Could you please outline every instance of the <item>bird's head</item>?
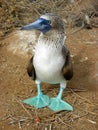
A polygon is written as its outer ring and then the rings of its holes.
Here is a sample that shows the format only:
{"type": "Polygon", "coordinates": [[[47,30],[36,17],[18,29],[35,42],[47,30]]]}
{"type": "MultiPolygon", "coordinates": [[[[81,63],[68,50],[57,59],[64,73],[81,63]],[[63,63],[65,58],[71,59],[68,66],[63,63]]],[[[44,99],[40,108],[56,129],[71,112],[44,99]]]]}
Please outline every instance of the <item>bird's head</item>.
{"type": "Polygon", "coordinates": [[[54,29],[55,30],[61,31],[60,30],[64,31],[64,28],[62,20],[60,19],[61,18],[56,15],[51,13],[45,13],[47,14],[43,15],[38,19],[34,22],[28,25],[22,27],[21,30],[31,30],[35,29],[41,31],[43,33],[47,33],[49,31],[54,29]]]}

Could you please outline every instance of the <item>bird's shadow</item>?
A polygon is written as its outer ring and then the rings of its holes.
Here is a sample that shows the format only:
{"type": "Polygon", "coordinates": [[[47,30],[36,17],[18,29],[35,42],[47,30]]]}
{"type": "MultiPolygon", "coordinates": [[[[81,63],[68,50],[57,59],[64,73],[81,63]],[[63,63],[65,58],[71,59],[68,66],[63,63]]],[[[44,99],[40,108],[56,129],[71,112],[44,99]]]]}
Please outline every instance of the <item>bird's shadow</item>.
{"type": "Polygon", "coordinates": [[[92,63],[90,59],[87,58],[89,57],[84,56],[87,54],[84,54],[84,48],[82,48],[78,53],[78,54],[74,56],[72,60],[73,62],[73,67],[74,75],[72,79],[68,84],[68,86],[72,87],[70,88],[85,89],[89,91],[93,91],[95,89],[93,88],[94,82],[91,77],[91,73],[92,63]]]}

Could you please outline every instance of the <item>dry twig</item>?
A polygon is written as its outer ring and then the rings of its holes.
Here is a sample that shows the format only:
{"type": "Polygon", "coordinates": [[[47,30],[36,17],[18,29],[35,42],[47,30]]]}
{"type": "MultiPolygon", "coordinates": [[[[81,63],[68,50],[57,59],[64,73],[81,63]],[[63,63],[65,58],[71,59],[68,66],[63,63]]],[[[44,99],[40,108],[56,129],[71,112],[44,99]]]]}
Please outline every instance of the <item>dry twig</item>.
{"type": "Polygon", "coordinates": [[[32,115],[31,114],[25,107],[21,101],[16,99],[16,100],[21,106],[29,116],[32,120],[32,115]]]}

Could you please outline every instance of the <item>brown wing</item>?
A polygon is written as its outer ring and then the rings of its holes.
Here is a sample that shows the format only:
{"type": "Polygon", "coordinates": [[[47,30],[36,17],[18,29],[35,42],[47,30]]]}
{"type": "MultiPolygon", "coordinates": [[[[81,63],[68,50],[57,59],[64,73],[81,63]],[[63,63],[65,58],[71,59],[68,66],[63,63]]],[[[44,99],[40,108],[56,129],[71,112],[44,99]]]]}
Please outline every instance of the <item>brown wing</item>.
{"type": "Polygon", "coordinates": [[[62,51],[65,61],[65,63],[62,70],[63,75],[66,80],[70,80],[73,76],[73,69],[71,59],[69,50],[64,46],[63,45],[62,51]]]}
{"type": "Polygon", "coordinates": [[[32,57],[29,62],[27,68],[27,72],[30,77],[32,77],[33,81],[34,80],[36,79],[36,75],[35,70],[33,64],[33,57],[32,57]]]}

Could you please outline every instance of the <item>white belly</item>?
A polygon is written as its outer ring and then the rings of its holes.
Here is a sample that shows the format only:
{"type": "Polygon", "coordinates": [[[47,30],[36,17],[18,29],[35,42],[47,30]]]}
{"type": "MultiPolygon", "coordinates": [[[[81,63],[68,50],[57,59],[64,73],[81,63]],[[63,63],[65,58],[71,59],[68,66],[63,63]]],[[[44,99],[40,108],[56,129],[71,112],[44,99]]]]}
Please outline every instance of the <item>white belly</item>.
{"type": "Polygon", "coordinates": [[[33,62],[37,77],[37,79],[44,82],[53,83],[60,83],[63,79],[64,81],[62,74],[61,75],[62,68],[64,64],[64,59],[62,55],[61,48],[57,48],[52,46],[50,46],[43,44],[44,45],[37,46],[35,50],[35,53],[33,62]]]}

